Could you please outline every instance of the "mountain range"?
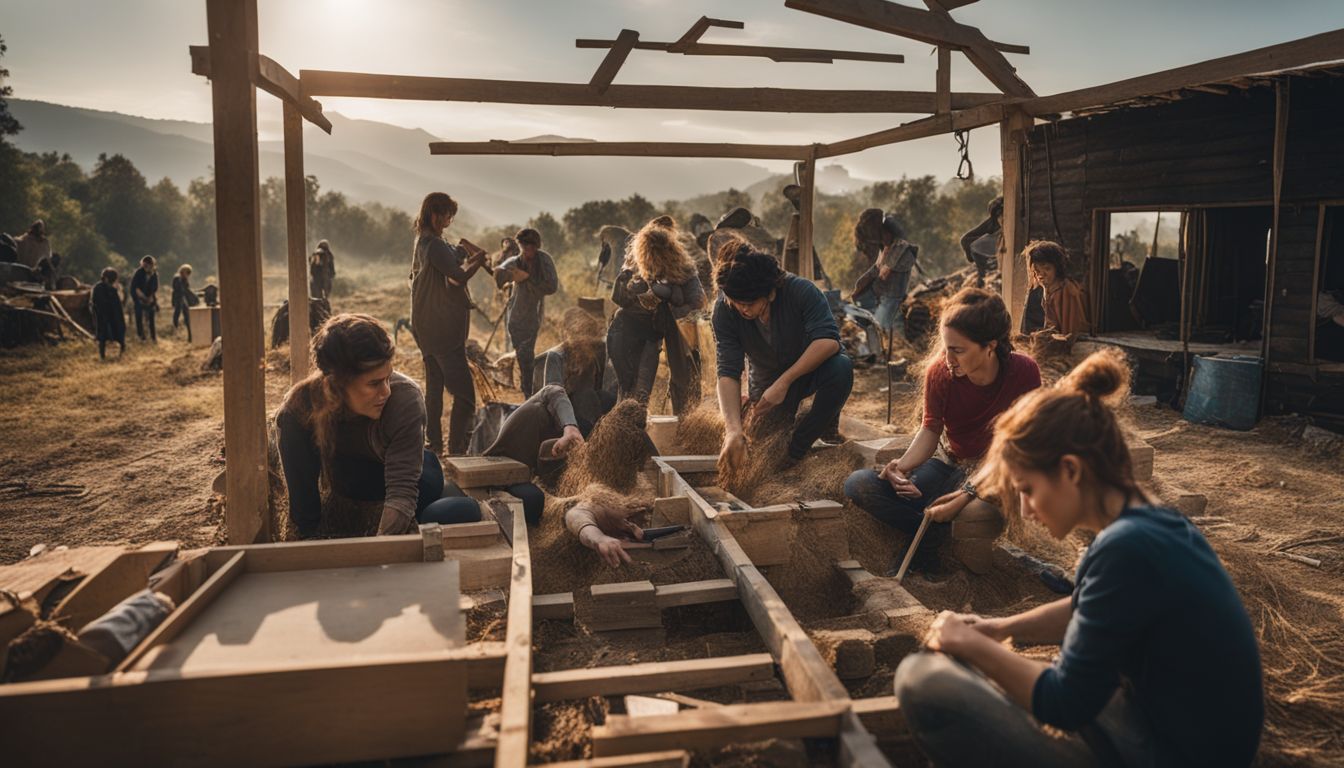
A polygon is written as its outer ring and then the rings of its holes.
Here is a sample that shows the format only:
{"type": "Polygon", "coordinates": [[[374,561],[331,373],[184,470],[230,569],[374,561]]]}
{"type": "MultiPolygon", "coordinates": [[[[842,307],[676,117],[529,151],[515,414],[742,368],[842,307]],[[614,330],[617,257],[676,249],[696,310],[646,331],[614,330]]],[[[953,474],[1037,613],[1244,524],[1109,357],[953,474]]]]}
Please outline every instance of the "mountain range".
{"type": "MultiPolygon", "coordinates": [[[[748,162],[732,160],[590,157],[430,156],[427,144],[440,139],[426,131],[328,113],[334,129],[329,136],[308,125],[305,130],[305,173],[317,176],[322,190],[338,190],[355,202],[377,202],[414,212],[425,192],[446,190],[461,202],[464,217],[479,224],[518,224],[545,210],[559,218],[566,210],[590,200],[624,198],[637,192],[654,201],[686,199],[735,187],[751,191],[756,198],[785,184],[786,176],[748,162]]],[[[13,140],[24,151],[66,153],[89,171],[101,153],[122,154],[132,161],[152,185],[165,176],[185,190],[190,180],[210,174],[213,163],[212,126],[208,123],[154,119],[30,100],[10,99],[10,111],[25,128],[13,140]]],[[[818,168],[818,189],[830,192],[848,191],[869,182],[852,178],[842,166],[832,165],[818,168]]],[[[260,141],[259,154],[261,178],[283,175],[283,153],[280,141],[260,141]]],[[[532,140],[587,140],[547,136],[532,140]]]]}

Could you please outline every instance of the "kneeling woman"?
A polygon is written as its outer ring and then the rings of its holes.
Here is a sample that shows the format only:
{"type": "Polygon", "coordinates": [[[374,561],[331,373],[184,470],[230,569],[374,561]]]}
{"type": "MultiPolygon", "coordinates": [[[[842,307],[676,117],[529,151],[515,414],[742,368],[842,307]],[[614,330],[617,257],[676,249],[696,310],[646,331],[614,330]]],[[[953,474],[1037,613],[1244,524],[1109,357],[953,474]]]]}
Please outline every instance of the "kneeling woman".
{"type": "Polygon", "coordinates": [[[920,571],[935,568],[938,548],[951,534],[953,518],[961,523],[954,552],[973,572],[988,570],[993,542],[1004,527],[1000,511],[980,496],[973,484],[964,481],[989,448],[994,420],[1020,396],[1041,386],[1038,364],[1028,355],[1013,352],[1009,336],[1012,321],[1000,296],[979,288],[966,288],[955,294],[943,308],[940,325],[940,345],[935,349],[925,372],[923,425],[903,455],[880,470],[858,470],[845,482],[845,493],[854,503],[884,523],[914,535],[926,514],[932,519],[912,565],[920,571]],[[944,433],[950,462],[933,458],[944,433]]]}
{"type": "Polygon", "coordinates": [[[280,452],[289,495],[291,520],[303,539],[318,535],[323,517],[318,480],[324,473],[333,492],[355,501],[383,501],[378,534],[398,534],[413,531],[418,522],[457,523],[479,521],[481,512],[475,499],[441,498],[445,479],[436,455],[425,449],[426,410],[423,394],[415,381],[393,370],[394,343],[378,321],[367,315],[340,314],[327,321],[312,339],[312,354],[317,370],[290,389],[276,417],[280,452]]]}
{"type": "Polygon", "coordinates": [[[1002,493],[1019,497],[1023,516],[1041,522],[1059,540],[1077,528],[1097,533],[1079,564],[1074,595],[1011,617],[990,618],[942,613],[935,622],[926,644],[935,652],[909,655],[897,670],[894,687],[907,723],[921,749],[939,766],[1031,765],[1038,766],[1248,766],[1255,758],[1264,716],[1261,668],[1254,630],[1233,584],[1210,545],[1195,526],[1173,510],[1154,505],[1134,481],[1130,454],[1107,398],[1127,393],[1128,370],[1118,354],[1096,353],[1053,388],[1026,395],[998,420],[988,466],[1002,493]],[[1001,643],[1008,638],[1027,645],[1063,643],[1054,663],[1021,657],[1001,643]],[[1073,733],[1064,738],[1045,733],[1042,724],[1073,733]]]}

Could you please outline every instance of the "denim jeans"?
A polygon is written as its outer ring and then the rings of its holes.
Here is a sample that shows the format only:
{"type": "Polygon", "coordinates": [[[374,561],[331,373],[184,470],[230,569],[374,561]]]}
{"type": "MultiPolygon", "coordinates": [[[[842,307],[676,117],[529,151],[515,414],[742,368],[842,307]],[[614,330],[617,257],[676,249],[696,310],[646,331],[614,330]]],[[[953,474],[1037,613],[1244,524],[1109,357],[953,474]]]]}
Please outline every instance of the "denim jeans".
{"type": "MultiPolygon", "coordinates": [[[[416,522],[425,523],[455,524],[481,521],[481,510],[475,498],[444,496],[445,480],[439,460],[431,451],[425,449],[422,472],[419,482],[416,509],[416,522]]],[[[385,497],[384,464],[366,459],[336,456],[333,468],[333,488],[341,495],[357,501],[382,501],[385,497]]]]}
{"type": "MultiPolygon", "coordinates": [[[[523,504],[525,518],[529,526],[536,526],[540,521],[544,506],[545,498],[544,492],[537,486],[530,482],[503,487],[505,491],[519,499],[523,504]]],[[[445,499],[456,497],[463,497],[467,495],[454,483],[448,482],[444,493],[445,499]]]]}
{"type": "Polygon", "coordinates": [[[796,380],[790,387],[780,408],[782,414],[791,420],[805,397],[814,396],[811,410],[795,427],[788,448],[789,457],[800,460],[816,440],[829,430],[837,429],[842,408],[848,400],[853,384],[853,363],[845,353],[838,353],[829,358],[811,373],[796,380]]]}
{"type": "MultiPolygon", "coordinates": [[[[963,482],[965,475],[962,470],[932,457],[910,473],[909,478],[922,493],[918,498],[905,498],[898,495],[887,480],[879,477],[877,471],[868,469],[854,471],[847,479],[844,486],[845,495],[856,505],[883,523],[913,535],[923,520],[924,509],[940,496],[953,490],[963,482]]],[[[950,531],[951,523],[932,523],[924,536],[929,543],[940,543],[950,531]]]]}
{"type": "Polygon", "coordinates": [[[932,762],[941,767],[1037,766],[1043,768],[1105,767],[1138,768],[1181,763],[1156,743],[1142,713],[1124,690],[1120,688],[1094,721],[1077,733],[1060,738],[1046,733],[1029,712],[1011,701],[979,672],[942,653],[918,652],[906,657],[895,673],[894,686],[899,705],[916,744],[932,762]]]}

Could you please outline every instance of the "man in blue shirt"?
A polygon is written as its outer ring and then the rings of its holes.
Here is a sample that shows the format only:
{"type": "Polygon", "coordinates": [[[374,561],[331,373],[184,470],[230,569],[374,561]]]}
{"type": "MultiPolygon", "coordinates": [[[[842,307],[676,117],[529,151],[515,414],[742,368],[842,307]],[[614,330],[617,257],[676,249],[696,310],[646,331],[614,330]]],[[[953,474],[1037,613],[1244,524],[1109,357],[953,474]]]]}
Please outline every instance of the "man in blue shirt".
{"type": "Polygon", "coordinates": [[[757,418],[768,413],[789,418],[790,423],[803,399],[814,395],[811,411],[794,426],[788,449],[789,461],[798,462],[818,437],[837,432],[840,413],[849,396],[853,381],[852,361],[842,353],[838,326],[823,294],[812,282],[784,272],[773,256],[756,251],[745,241],[728,242],[719,252],[714,279],[721,294],[713,307],[712,322],[717,347],[718,399],[726,429],[720,458],[729,468],[742,465],[748,445],[743,431],[741,378],[747,359],[750,363],[747,399],[755,403],[757,418]]]}

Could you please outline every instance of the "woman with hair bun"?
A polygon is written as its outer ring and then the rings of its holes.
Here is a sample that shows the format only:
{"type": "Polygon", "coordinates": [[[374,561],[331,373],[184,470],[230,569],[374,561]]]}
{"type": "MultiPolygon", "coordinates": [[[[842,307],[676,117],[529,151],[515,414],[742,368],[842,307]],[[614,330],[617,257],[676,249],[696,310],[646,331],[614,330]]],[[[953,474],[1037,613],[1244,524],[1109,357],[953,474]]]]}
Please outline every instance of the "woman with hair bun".
{"type": "Polygon", "coordinates": [[[436,455],[423,446],[427,412],[421,390],[413,380],[393,370],[395,348],[389,334],[375,318],[360,314],[339,314],[327,320],[310,342],[316,370],[289,390],[276,416],[280,451],[290,502],[290,518],[302,539],[317,536],[323,516],[319,480],[324,473],[332,492],[355,501],[383,501],[383,509],[378,528],[379,535],[413,532],[418,522],[458,523],[480,521],[479,504],[471,498],[443,498],[444,476],[436,455]]]}
{"type": "Polygon", "coordinates": [[[845,494],[857,505],[882,522],[914,535],[927,514],[932,520],[912,564],[917,570],[936,570],[940,546],[953,536],[951,520],[958,519],[964,532],[956,536],[953,551],[974,572],[988,571],[994,539],[1003,531],[1002,513],[979,493],[974,483],[966,481],[989,448],[994,420],[1020,396],[1041,386],[1039,367],[1031,357],[1014,351],[1010,339],[1011,319],[999,295],[977,288],[965,288],[953,296],[942,308],[939,340],[925,364],[923,425],[903,455],[878,471],[866,469],[853,472],[845,483],[845,494]],[[933,457],[945,435],[948,461],[933,457]]]}
{"type": "Polygon", "coordinates": [[[904,718],[921,749],[938,766],[1030,765],[1039,766],[1248,766],[1255,758],[1264,717],[1261,667],[1255,633],[1233,584],[1210,545],[1192,523],[1169,508],[1157,506],[1134,481],[1131,458],[1109,399],[1127,393],[1128,370],[1118,352],[1097,352],[1054,387],[1026,395],[998,419],[987,472],[1003,494],[1019,497],[1022,516],[1040,522],[1059,540],[1078,528],[1097,533],[1078,567],[1074,595],[1011,617],[989,618],[945,612],[936,619],[926,642],[932,652],[907,656],[895,674],[895,689],[904,718]],[[1019,656],[1002,642],[1010,638],[1018,644],[1063,644],[1059,656],[1051,663],[1019,656]],[[1063,738],[1044,732],[1044,724],[1068,732],[1063,738]]]}

